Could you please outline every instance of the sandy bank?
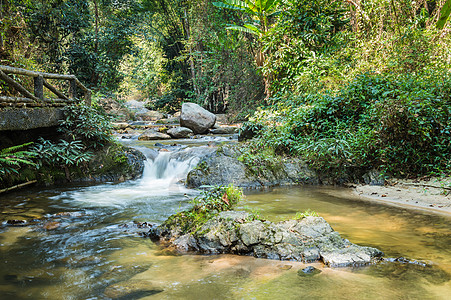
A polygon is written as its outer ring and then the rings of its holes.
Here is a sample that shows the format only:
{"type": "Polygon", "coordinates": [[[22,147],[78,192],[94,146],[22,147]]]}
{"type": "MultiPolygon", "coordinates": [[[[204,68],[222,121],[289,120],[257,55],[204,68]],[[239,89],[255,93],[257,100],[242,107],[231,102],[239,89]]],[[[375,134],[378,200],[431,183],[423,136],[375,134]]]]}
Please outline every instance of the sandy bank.
{"type": "Polygon", "coordinates": [[[406,208],[424,210],[432,212],[451,216],[451,177],[435,178],[411,180],[402,180],[394,179],[387,181],[384,186],[360,185],[352,187],[352,193],[362,200],[368,200],[395,206],[401,206],[406,208]]]}

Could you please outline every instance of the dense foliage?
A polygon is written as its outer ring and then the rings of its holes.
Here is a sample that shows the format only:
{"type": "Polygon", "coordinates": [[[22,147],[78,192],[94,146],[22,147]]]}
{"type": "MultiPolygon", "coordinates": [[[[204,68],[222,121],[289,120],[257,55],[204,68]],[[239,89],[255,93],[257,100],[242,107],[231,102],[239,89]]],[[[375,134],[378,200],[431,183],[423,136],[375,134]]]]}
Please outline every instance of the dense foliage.
{"type": "MultiPolygon", "coordinates": [[[[367,1],[293,0],[244,1],[236,0],[211,1],[207,0],[55,0],[46,1],[11,0],[0,2],[1,33],[0,38],[0,63],[36,69],[72,72],[94,89],[112,92],[125,91],[147,100],[149,108],[175,112],[183,101],[194,101],[214,112],[229,112],[239,119],[246,119],[261,107],[247,127],[261,130],[256,146],[267,148],[259,153],[246,152],[253,161],[265,160],[265,153],[284,153],[304,156],[318,169],[338,172],[344,168],[379,168],[396,175],[440,173],[449,171],[449,78],[451,55],[451,37],[449,27],[450,1],[372,0],[367,1]]],[[[93,147],[106,143],[109,129],[88,123],[94,116],[85,108],[85,119],[65,121],[68,135],[93,147]]]]}
{"type": "Polygon", "coordinates": [[[60,128],[62,132],[69,136],[71,140],[81,140],[85,146],[89,148],[98,148],[103,146],[112,140],[111,133],[112,131],[111,118],[94,107],[85,105],[84,103],[69,105],[65,107],[65,119],[60,121],[60,128]]]}
{"type": "Polygon", "coordinates": [[[394,75],[394,74],[383,75],[372,73],[360,75],[336,93],[307,94],[294,98],[289,102],[280,103],[272,108],[259,111],[247,126],[260,128],[260,134],[255,142],[260,153],[262,147],[269,147],[280,153],[304,156],[317,170],[339,172],[348,168],[379,169],[393,175],[438,174],[451,171],[451,77],[449,72],[417,75],[411,74],[394,75]]]}
{"type": "Polygon", "coordinates": [[[133,52],[134,46],[132,40],[138,21],[139,2],[127,0],[57,0],[41,1],[19,0],[3,1],[0,5],[0,15],[4,16],[1,24],[2,32],[0,57],[1,63],[21,67],[49,71],[73,73],[87,85],[96,89],[117,89],[124,76],[120,71],[120,65],[125,55],[133,52]]]}

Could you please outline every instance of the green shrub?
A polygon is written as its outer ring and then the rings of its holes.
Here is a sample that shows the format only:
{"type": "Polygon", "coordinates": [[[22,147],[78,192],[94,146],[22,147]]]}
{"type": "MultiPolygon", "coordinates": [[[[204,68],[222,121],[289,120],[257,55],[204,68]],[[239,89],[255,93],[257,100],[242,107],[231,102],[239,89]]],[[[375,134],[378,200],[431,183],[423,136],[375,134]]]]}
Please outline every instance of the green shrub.
{"type": "Polygon", "coordinates": [[[404,176],[447,172],[451,170],[451,75],[446,72],[439,73],[430,71],[422,74],[368,74],[360,75],[336,93],[314,94],[307,94],[257,113],[250,121],[254,127],[261,126],[260,137],[253,141],[260,147],[271,147],[278,153],[282,152],[287,154],[304,156],[315,169],[322,171],[335,171],[350,168],[361,168],[365,169],[378,168],[393,175],[404,176]]]}
{"type": "Polygon", "coordinates": [[[76,140],[74,141],[68,142],[64,140],[60,140],[59,143],[54,143],[48,140],[40,138],[38,143],[36,143],[32,149],[37,154],[36,156],[38,168],[44,166],[42,165],[67,167],[72,166],[78,166],[83,163],[89,161],[93,154],[89,151],[86,151],[86,149],[82,142],[76,140]]]}
{"type": "Polygon", "coordinates": [[[204,224],[218,213],[222,211],[231,210],[244,196],[242,190],[232,185],[227,186],[210,186],[207,190],[203,190],[200,195],[196,197],[192,200],[193,208],[187,211],[184,211],[173,215],[165,221],[164,226],[171,227],[175,226],[180,227],[183,233],[196,233],[202,226],[204,224]]]}
{"type": "Polygon", "coordinates": [[[307,209],[306,211],[302,212],[297,212],[294,218],[296,220],[300,220],[305,218],[309,216],[318,217],[319,217],[319,214],[313,210],[307,209]]]}
{"type": "Polygon", "coordinates": [[[88,148],[97,148],[105,146],[111,139],[112,126],[110,122],[111,118],[93,107],[85,105],[83,102],[65,107],[65,118],[60,123],[63,132],[70,136],[74,140],[81,140],[88,148]]]}
{"type": "Polygon", "coordinates": [[[219,212],[222,211],[229,210],[235,205],[244,197],[241,189],[234,187],[232,184],[227,186],[213,186],[208,189],[201,192],[201,194],[193,199],[194,208],[193,209],[197,211],[204,211],[208,212],[213,211],[219,212]]]}

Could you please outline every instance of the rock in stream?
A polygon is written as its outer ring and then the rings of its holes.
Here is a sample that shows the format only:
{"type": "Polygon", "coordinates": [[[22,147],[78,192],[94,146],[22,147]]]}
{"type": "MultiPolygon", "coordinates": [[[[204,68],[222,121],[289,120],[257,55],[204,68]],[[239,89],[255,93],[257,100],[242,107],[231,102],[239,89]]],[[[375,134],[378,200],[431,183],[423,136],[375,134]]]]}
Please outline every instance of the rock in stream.
{"type": "Polygon", "coordinates": [[[225,211],[218,214],[207,221],[195,232],[183,232],[179,219],[175,218],[173,223],[167,222],[159,226],[153,226],[147,235],[154,240],[183,252],[192,251],[205,254],[217,254],[224,253],[250,255],[259,258],[300,261],[307,263],[321,261],[331,267],[357,266],[370,264],[383,256],[382,252],[375,248],[358,246],[341,237],[323,218],[310,216],[299,220],[291,220],[274,223],[257,219],[247,212],[239,211],[225,211]]]}

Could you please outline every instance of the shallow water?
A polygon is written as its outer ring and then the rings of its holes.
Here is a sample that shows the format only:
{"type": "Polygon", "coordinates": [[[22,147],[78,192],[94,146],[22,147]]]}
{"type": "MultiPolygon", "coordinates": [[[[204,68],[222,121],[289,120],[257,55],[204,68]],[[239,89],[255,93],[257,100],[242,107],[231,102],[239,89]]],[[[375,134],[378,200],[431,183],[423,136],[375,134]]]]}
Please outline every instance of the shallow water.
{"type": "Polygon", "coordinates": [[[195,157],[183,160],[171,159],[170,153],[162,153],[148,163],[142,179],[126,183],[91,186],[78,186],[45,190],[28,189],[0,197],[1,221],[16,219],[28,219],[28,226],[0,226],[0,299],[282,299],[451,299],[451,218],[409,211],[336,196],[343,194],[341,189],[318,187],[292,187],[249,192],[240,207],[259,211],[262,216],[273,221],[294,217],[297,212],[312,209],[327,220],[344,237],[355,243],[379,248],[391,257],[402,256],[429,262],[432,266],[428,267],[412,264],[385,264],[361,268],[347,268],[339,269],[323,268],[321,264],[311,264],[321,269],[323,273],[310,277],[299,277],[297,271],[306,265],[296,262],[285,262],[230,255],[207,256],[193,255],[179,255],[160,249],[148,239],[142,238],[136,233],[147,229],[139,229],[133,222],[161,222],[171,214],[189,207],[189,197],[197,193],[187,189],[180,182],[197,161],[195,157]]]}

